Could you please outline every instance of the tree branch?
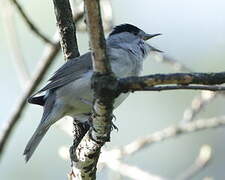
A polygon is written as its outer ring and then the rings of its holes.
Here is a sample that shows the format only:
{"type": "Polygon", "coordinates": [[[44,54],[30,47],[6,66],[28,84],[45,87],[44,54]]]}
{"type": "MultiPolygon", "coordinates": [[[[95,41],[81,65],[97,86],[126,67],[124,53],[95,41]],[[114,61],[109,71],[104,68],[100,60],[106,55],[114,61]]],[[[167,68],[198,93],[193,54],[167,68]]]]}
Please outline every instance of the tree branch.
{"type": "Polygon", "coordinates": [[[111,70],[108,58],[107,59],[106,49],[106,45],[104,36],[104,32],[103,30],[101,17],[99,0],[94,0],[93,2],[90,0],[84,0],[85,4],[86,18],[88,27],[88,31],[90,36],[90,43],[92,50],[92,54],[93,58],[92,59],[94,72],[105,73],[111,72],[111,70]]]}
{"type": "Polygon", "coordinates": [[[43,34],[40,31],[29,18],[26,14],[24,10],[17,0],[10,0],[16,7],[18,11],[22,17],[22,18],[24,21],[28,26],[31,30],[33,32],[40,38],[45,42],[53,45],[53,42],[49,39],[43,34]]]}
{"type": "Polygon", "coordinates": [[[198,173],[206,167],[209,163],[212,157],[212,150],[210,146],[208,145],[203,145],[200,149],[199,155],[198,156],[192,165],[185,171],[176,178],[178,180],[189,180],[195,176],[198,173]]]}
{"type": "MultiPolygon", "coordinates": [[[[46,45],[45,49],[44,49],[42,57],[37,61],[40,62],[32,78],[31,79],[30,83],[25,90],[22,95],[18,99],[8,119],[3,122],[2,128],[0,132],[0,158],[2,154],[5,146],[13,129],[18,121],[23,111],[26,104],[27,99],[37,87],[42,80],[44,76],[60,49],[60,43],[58,38],[58,34],[57,31],[53,37],[57,37],[53,46],[51,45],[46,45]]],[[[77,22],[84,16],[80,14],[76,16],[74,16],[74,21],[77,22]]]]}
{"type": "Polygon", "coordinates": [[[83,179],[87,180],[96,178],[96,167],[100,153],[101,148],[105,142],[109,141],[110,137],[110,133],[112,125],[112,114],[114,98],[116,97],[115,89],[113,88],[117,86],[117,81],[113,73],[112,73],[106,51],[106,47],[103,30],[101,17],[100,10],[99,0],[84,0],[87,24],[90,37],[90,41],[92,53],[92,60],[94,72],[92,79],[92,87],[94,91],[94,101],[93,110],[91,118],[92,122],[92,126],[91,128],[84,138],[83,138],[76,151],[77,161],[73,163],[73,168],[72,179],[83,179]]]}
{"type": "Polygon", "coordinates": [[[3,26],[5,29],[6,40],[8,44],[8,52],[10,55],[13,63],[12,63],[15,67],[15,69],[18,75],[18,80],[20,81],[21,89],[23,89],[27,86],[24,86],[24,84],[28,83],[30,79],[30,74],[26,65],[25,60],[22,53],[20,44],[17,31],[15,22],[13,21],[15,20],[13,14],[14,16],[14,9],[12,5],[9,1],[5,1],[5,3],[2,3],[0,10],[2,14],[3,20],[3,26]]]}
{"type": "Polygon", "coordinates": [[[191,103],[191,107],[189,107],[184,111],[183,116],[183,120],[182,118],[181,123],[186,123],[190,121],[193,121],[194,119],[201,110],[219,95],[218,93],[214,92],[206,91],[202,91],[200,95],[199,95],[194,98],[193,99],[191,103]]]}
{"type": "MultiPolygon", "coordinates": [[[[225,83],[225,72],[220,72],[218,73],[183,73],[163,74],[158,74],[139,77],[131,77],[123,78],[119,80],[119,87],[121,92],[135,91],[146,90],[154,90],[153,86],[158,85],[171,84],[175,84],[184,85],[179,87],[189,89],[191,89],[186,85],[193,84],[210,85],[221,84],[225,83]]],[[[223,87],[217,87],[216,91],[217,90],[224,90],[223,87]]],[[[171,89],[179,89],[177,86],[175,87],[171,87],[171,89]]],[[[209,87],[205,87],[205,89],[212,89],[213,90],[214,89],[209,87]]],[[[158,90],[162,90],[161,86],[158,90]]],[[[197,89],[197,87],[193,87],[193,89],[197,89]]],[[[204,89],[204,88],[199,87],[199,89],[204,89]]],[[[169,86],[168,89],[170,88],[169,86]]]]}
{"type": "MultiPolygon", "coordinates": [[[[171,86],[159,86],[149,87],[141,89],[135,90],[138,91],[157,91],[174,90],[200,90],[217,91],[225,91],[225,86],[212,86],[208,85],[210,86],[202,85],[177,85],[173,86],[169,85],[171,86]]],[[[132,89],[131,91],[133,91],[132,89]]]]}
{"type": "MultiPolygon", "coordinates": [[[[100,150],[105,140],[101,138],[108,138],[108,135],[111,129],[111,122],[109,126],[108,123],[108,119],[105,119],[110,117],[110,122],[111,120],[111,114],[107,113],[106,117],[104,116],[107,111],[98,110],[99,106],[102,108],[106,107],[100,103],[96,103],[97,107],[95,113],[92,117],[93,123],[93,129],[95,129],[91,131],[92,138],[90,137],[88,132],[86,135],[77,147],[72,145],[72,152],[76,147],[76,158],[73,157],[73,153],[71,153],[71,160],[73,164],[73,170],[70,175],[70,179],[95,179],[96,175],[96,167],[100,153],[100,150]],[[103,121],[104,119],[105,123],[103,128],[99,121],[103,121]],[[103,116],[99,118],[99,114],[103,116]],[[99,128],[99,123],[102,127],[99,128]],[[96,119],[96,113],[98,116],[96,119]]],[[[104,35],[101,23],[100,11],[98,1],[90,1],[85,1],[89,31],[91,35],[91,43],[92,50],[94,51],[94,58],[93,63],[96,71],[100,72],[106,68],[111,68],[109,66],[105,66],[106,55],[104,35]],[[95,59],[97,59],[97,62],[100,66],[95,67],[95,59]],[[93,27],[96,23],[98,25],[93,27]]],[[[77,48],[75,31],[75,27],[73,26],[72,17],[69,1],[59,0],[54,0],[55,10],[56,17],[60,32],[61,38],[61,44],[64,53],[65,59],[69,59],[75,56],[80,56],[77,48]]],[[[103,72],[107,72],[107,69],[106,70],[103,72]]]]}
{"type": "MultiPolygon", "coordinates": [[[[183,118],[180,123],[184,123],[189,121],[193,121],[196,116],[200,113],[202,109],[216,98],[218,94],[218,92],[212,92],[212,90],[210,89],[211,91],[201,91],[200,95],[197,95],[193,100],[192,98],[191,106],[187,108],[186,109],[183,114],[183,118]]],[[[155,57],[154,59],[158,62],[166,63],[171,66],[177,71],[193,72],[192,70],[185,65],[178,61],[168,56],[163,53],[154,52],[153,55],[155,57]]],[[[211,86],[209,87],[211,88],[211,86]]],[[[204,88],[203,86],[202,88],[204,88]]],[[[166,88],[165,90],[167,90],[166,88]]]]}
{"type": "Polygon", "coordinates": [[[154,143],[163,141],[172,138],[180,136],[178,135],[183,135],[188,133],[195,132],[208,129],[221,127],[225,125],[225,116],[220,117],[207,119],[201,119],[190,122],[185,123],[183,124],[171,126],[164,129],[148,135],[146,137],[140,138],[123,147],[121,151],[121,156],[124,155],[130,155],[135,153],[142,149],[154,144],[154,143]]]}
{"type": "Polygon", "coordinates": [[[59,29],[61,40],[60,39],[61,47],[62,47],[65,60],[66,60],[80,56],[77,43],[76,32],[75,23],[74,25],[72,11],[71,9],[69,0],[53,0],[54,4],[55,13],[58,27],[59,29]]]}
{"type": "Polygon", "coordinates": [[[36,88],[39,84],[43,78],[49,67],[53,61],[52,61],[56,56],[60,48],[60,45],[56,43],[54,46],[48,46],[45,51],[43,57],[39,61],[40,63],[37,68],[30,82],[27,87],[24,91],[20,98],[19,98],[15,104],[16,104],[13,108],[13,109],[9,117],[6,121],[4,121],[2,128],[0,132],[0,156],[1,156],[5,145],[12,131],[19,119],[26,104],[28,98],[36,88]]]}
{"type": "Polygon", "coordinates": [[[107,166],[111,169],[119,173],[124,176],[131,178],[129,179],[138,180],[138,179],[145,180],[164,180],[166,179],[157,175],[151,174],[148,172],[146,172],[141,169],[137,167],[126,164],[114,159],[115,160],[107,161],[107,166]]]}
{"type": "Polygon", "coordinates": [[[151,53],[153,54],[152,55],[156,58],[153,58],[158,62],[160,62],[170,65],[174,70],[182,72],[192,72],[192,70],[185,65],[178,61],[173,58],[172,58],[167,55],[164,54],[166,53],[161,53],[155,51],[151,53]]]}
{"type": "Polygon", "coordinates": [[[110,151],[103,151],[101,154],[100,159],[99,157],[100,168],[103,168],[106,164],[106,166],[114,171],[119,173],[121,175],[129,177],[129,178],[137,180],[137,179],[148,180],[146,179],[157,180],[163,180],[168,179],[159,175],[148,172],[145,171],[137,167],[130,165],[124,163],[119,160],[125,156],[121,156],[119,149],[114,149],[110,151]]]}

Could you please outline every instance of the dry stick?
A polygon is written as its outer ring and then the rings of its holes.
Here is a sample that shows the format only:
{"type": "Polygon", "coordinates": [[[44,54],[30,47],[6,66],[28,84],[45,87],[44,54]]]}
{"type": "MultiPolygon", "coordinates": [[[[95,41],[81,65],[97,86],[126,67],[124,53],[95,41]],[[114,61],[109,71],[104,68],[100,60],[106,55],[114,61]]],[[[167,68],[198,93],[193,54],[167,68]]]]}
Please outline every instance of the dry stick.
{"type": "Polygon", "coordinates": [[[202,109],[216,98],[219,93],[210,91],[202,91],[200,95],[199,95],[194,98],[193,99],[191,103],[191,107],[188,108],[184,111],[183,116],[183,120],[182,118],[181,123],[185,123],[191,121],[195,120],[194,119],[197,115],[202,109]]]}
{"type": "Polygon", "coordinates": [[[6,1],[5,6],[1,8],[2,18],[3,16],[3,25],[5,29],[6,39],[8,46],[8,51],[11,57],[13,64],[18,75],[18,79],[20,82],[21,89],[23,89],[27,86],[24,85],[30,80],[30,74],[25,63],[25,60],[22,53],[20,44],[18,36],[16,27],[14,21],[15,20],[13,14],[14,16],[14,9],[11,4],[10,2],[6,1]]]}
{"type": "Polygon", "coordinates": [[[207,119],[201,119],[190,122],[180,125],[176,125],[168,127],[164,129],[148,135],[144,137],[138,139],[125,146],[121,149],[121,156],[131,155],[155,143],[163,141],[172,138],[180,136],[178,135],[183,135],[185,134],[199,131],[209,129],[221,127],[225,125],[225,116],[220,117],[207,119]]]}
{"type": "Polygon", "coordinates": [[[22,7],[18,2],[17,0],[11,0],[11,1],[16,7],[22,17],[22,18],[31,30],[33,32],[45,42],[53,45],[53,42],[42,33],[40,31],[29,18],[26,14],[22,7]]]}
{"type": "Polygon", "coordinates": [[[208,145],[203,145],[200,149],[199,155],[198,156],[193,164],[185,171],[176,178],[178,180],[188,180],[192,178],[204,168],[208,165],[212,157],[212,150],[210,146],[208,145]]]}
{"type": "MultiPolygon", "coordinates": [[[[214,86],[198,85],[200,86],[194,85],[183,86],[177,85],[173,86],[169,85],[171,86],[162,86],[148,87],[141,89],[139,89],[135,90],[136,91],[160,91],[177,90],[200,90],[217,91],[225,91],[225,86],[214,86]]],[[[131,91],[135,91],[132,89],[131,91]]]]}
{"type": "MultiPolygon", "coordinates": [[[[72,13],[69,0],[53,0],[54,4],[56,18],[59,30],[61,37],[61,45],[65,59],[66,60],[79,56],[79,53],[77,45],[76,35],[76,31],[75,26],[72,19],[72,13]]],[[[78,169],[74,168],[73,169],[73,170],[71,174],[69,175],[69,179],[83,179],[84,176],[86,179],[95,177],[96,168],[96,164],[94,160],[94,165],[90,165],[89,161],[87,166],[84,166],[83,171],[75,171],[78,169]]],[[[87,141],[83,140],[80,144],[81,144],[78,148],[74,143],[70,152],[71,159],[72,165],[74,167],[76,166],[77,167],[81,165],[77,162],[75,162],[76,158],[78,157],[79,162],[79,158],[83,155],[81,152],[82,155],[77,157],[74,154],[74,148],[76,148],[76,153],[82,145],[83,142],[89,142],[88,138],[87,141]]],[[[86,152],[95,151],[93,152],[99,154],[99,145],[95,146],[95,142],[92,143],[88,145],[92,145],[87,149],[83,150],[81,147],[81,151],[85,151],[86,150],[86,152]]],[[[78,132],[82,134],[82,132],[79,132],[81,130],[78,124],[74,122],[74,127],[76,130],[75,134],[78,133],[78,132]]],[[[81,138],[83,136],[78,136],[74,138],[81,138]]],[[[90,157],[90,153],[88,153],[88,157],[90,157]]],[[[92,156],[93,158],[93,154],[91,154],[92,156]]]]}
{"type": "Polygon", "coordinates": [[[73,173],[70,179],[83,179],[87,180],[96,178],[96,167],[100,153],[101,148],[105,142],[109,141],[110,136],[113,105],[115,95],[110,95],[114,91],[111,89],[109,89],[108,85],[117,83],[116,79],[112,74],[108,58],[106,54],[106,47],[103,30],[99,4],[99,0],[85,0],[84,2],[88,29],[90,36],[90,41],[92,52],[92,59],[94,71],[94,75],[92,79],[92,86],[94,90],[94,103],[92,117],[92,129],[84,137],[76,150],[77,160],[73,167],[73,173]],[[105,85],[106,94],[110,96],[103,96],[102,89],[105,85]]]}
{"type": "MultiPolygon", "coordinates": [[[[55,13],[56,19],[60,34],[60,39],[61,46],[65,60],[69,60],[76,57],[80,56],[80,54],[78,48],[76,34],[76,28],[72,18],[72,12],[69,0],[53,0],[54,4],[55,13]]],[[[82,139],[85,134],[86,130],[80,122],[75,119],[73,123],[74,127],[74,139],[73,146],[71,146],[70,150],[70,154],[72,165],[76,159],[75,150],[77,148],[78,142],[82,139]]],[[[69,179],[73,179],[72,172],[69,177],[69,179]]]]}
{"type": "Polygon", "coordinates": [[[91,136],[95,141],[104,142],[109,139],[109,135],[111,127],[111,122],[113,106],[113,102],[115,97],[114,91],[117,84],[117,80],[111,70],[109,60],[107,56],[106,49],[106,45],[102,23],[100,9],[99,0],[85,0],[86,20],[87,18],[88,29],[90,36],[90,41],[92,52],[92,62],[93,66],[94,74],[92,78],[92,87],[94,91],[94,102],[92,118],[93,120],[93,131],[91,131],[91,136]]]}
{"type": "Polygon", "coordinates": [[[90,0],[84,0],[85,4],[86,16],[88,27],[88,31],[90,35],[90,43],[92,50],[92,58],[93,68],[94,72],[102,73],[111,73],[111,69],[109,61],[106,52],[106,45],[104,36],[104,32],[103,30],[101,17],[100,10],[99,0],[94,0],[93,2],[90,0]]]}
{"type": "MultiPolygon", "coordinates": [[[[192,84],[209,85],[221,84],[225,83],[225,72],[220,72],[218,73],[183,73],[163,74],[157,74],[139,77],[133,77],[121,78],[119,81],[119,90],[123,92],[143,90],[152,90],[155,88],[152,86],[158,85],[177,84],[179,85],[175,88],[179,89],[179,87],[189,89],[189,86],[186,85],[192,84]]],[[[222,87],[215,87],[217,91],[218,90],[224,90],[224,88],[222,87]]],[[[163,89],[164,88],[160,87],[159,90],[163,89]]],[[[192,87],[195,89],[198,87],[192,87]]],[[[199,89],[203,89],[200,86],[199,89]]],[[[209,86],[208,89],[210,88],[209,86]]]]}
{"type": "MultiPolygon", "coordinates": [[[[60,49],[60,43],[57,37],[53,46],[47,45],[46,44],[46,48],[45,48],[42,56],[38,62],[40,62],[31,80],[31,82],[27,87],[22,95],[17,101],[16,105],[13,108],[13,110],[10,115],[8,119],[3,122],[2,128],[0,132],[0,158],[1,156],[5,145],[8,140],[11,133],[23,111],[26,104],[27,99],[31,94],[37,87],[42,80],[46,72],[54,59],[58,53],[60,49]]],[[[74,21],[77,22],[83,17],[83,14],[78,14],[78,15],[74,17],[74,21]]],[[[59,35],[58,34],[57,32],[55,36],[59,35]]]]}
{"type": "Polygon", "coordinates": [[[53,0],[57,24],[59,29],[60,37],[60,43],[63,50],[63,54],[66,61],[67,60],[80,56],[77,43],[76,32],[75,23],[74,25],[72,11],[71,9],[69,0],[53,0]]]}
{"type": "MultiPolygon", "coordinates": [[[[130,155],[133,155],[141,150],[150,146],[156,143],[183,135],[195,132],[214,128],[218,128],[224,126],[225,126],[225,116],[220,117],[208,119],[200,119],[192,122],[188,122],[184,124],[181,124],[170,126],[166,128],[155,132],[145,136],[137,139],[126,145],[120,148],[113,149],[109,151],[103,151],[103,153],[100,159],[102,163],[105,163],[109,157],[114,159],[118,159],[118,160],[130,155]]],[[[208,159],[210,158],[206,158],[204,159],[208,159]]]]}
{"type": "Polygon", "coordinates": [[[17,100],[16,104],[13,108],[13,110],[10,114],[9,118],[3,122],[3,126],[0,132],[0,156],[2,155],[3,149],[13,129],[18,121],[19,117],[20,117],[25,106],[27,101],[27,99],[36,88],[39,84],[43,78],[48,69],[51,64],[53,59],[55,58],[60,48],[59,42],[53,46],[47,46],[43,56],[39,61],[40,63],[38,66],[31,80],[31,82],[24,91],[21,97],[17,100]]]}
{"type": "Polygon", "coordinates": [[[148,172],[144,171],[141,169],[137,167],[133,166],[123,163],[118,160],[113,159],[111,160],[106,162],[106,163],[108,167],[116,172],[120,173],[122,175],[131,178],[129,179],[140,180],[138,179],[145,180],[165,180],[166,178],[161,177],[157,175],[151,174],[148,172]]]}
{"type": "Polygon", "coordinates": [[[160,53],[155,51],[156,52],[152,52],[153,56],[154,56],[156,61],[159,62],[165,63],[173,67],[175,70],[183,72],[192,72],[192,70],[180,62],[170,57],[164,53],[160,53]]]}
{"type": "MultiPolygon", "coordinates": [[[[200,95],[196,96],[192,101],[191,103],[191,107],[187,108],[184,112],[183,114],[183,118],[181,121],[181,123],[185,123],[191,121],[195,120],[194,119],[197,115],[202,109],[216,98],[219,93],[218,92],[202,91],[200,95]]],[[[192,70],[179,62],[168,56],[163,53],[154,52],[153,54],[156,60],[156,61],[166,63],[170,65],[176,70],[180,71],[193,72],[192,70]]]]}
{"type": "Polygon", "coordinates": [[[147,179],[161,180],[165,180],[166,178],[159,175],[148,172],[145,171],[137,167],[130,165],[124,163],[119,160],[125,157],[121,155],[121,153],[120,149],[112,149],[114,150],[106,151],[102,151],[99,161],[99,168],[104,168],[104,166],[106,166],[112,170],[120,174],[121,175],[126,176],[132,179],[143,179],[141,180],[147,179]]]}
{"type": "MultiPolygon", "coordinates": [[[[217,97],[218,93],[216,92],[202,91],[200,95],[197,96],[192,100],[191,107],[188,108],[184,111],[183,116],[183,120],[182,118],[181,123],[185,123],[193,120],[196,116],[203,108],[217,97]]],[[[154,53],[155,57],[155,59],[159,62],[167,63],[168,64],[172,66],[175,70],[182,71],[192,72],[192,70],[179,62],[168,56],[163,53],[156,53],[158,52],[154,53]]],[[[207,88],[201,87],[202,89],[207,90],[213,91],[212,87],[207,88]]],[[[167,89],[162,89],[165,90],[167,89]]],[[[180,89],[182,89],[181,87],[180,89]]],[[[215,89],[216,91],[216,88],[215,89]]]]}

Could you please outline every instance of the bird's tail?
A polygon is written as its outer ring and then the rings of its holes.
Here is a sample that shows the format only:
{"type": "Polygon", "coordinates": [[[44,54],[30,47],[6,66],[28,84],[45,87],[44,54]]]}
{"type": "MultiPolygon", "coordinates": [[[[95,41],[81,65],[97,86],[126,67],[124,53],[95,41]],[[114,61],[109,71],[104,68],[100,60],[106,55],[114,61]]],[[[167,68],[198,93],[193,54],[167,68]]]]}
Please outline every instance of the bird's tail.
{"type": "Polygon", "coordinates": [[[42,139],[48,130],[49,128],[48,126],[47,128],[42,126],[43,125],[39,125],[38,127],[31,138],[26,146],[26,147],[23,154],[25,157],[25,161],[27,162],[31,157],[34,152],[42,139]]]}

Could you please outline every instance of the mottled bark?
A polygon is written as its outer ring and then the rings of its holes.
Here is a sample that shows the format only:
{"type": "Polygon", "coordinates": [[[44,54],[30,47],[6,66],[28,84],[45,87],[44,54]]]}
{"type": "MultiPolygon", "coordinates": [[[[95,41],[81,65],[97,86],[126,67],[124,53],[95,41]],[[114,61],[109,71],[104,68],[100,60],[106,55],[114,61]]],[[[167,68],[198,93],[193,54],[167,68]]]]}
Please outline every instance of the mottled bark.
{"type": "Polygon", "coordinates": [[[97,164],[101,149],[105,142],[110,141],[110,134],[112,126],[112,119],[113,103],[115,98],[117,94],[114,88],[117,87],[118,82],[111,70],[108,58],[107,56],[106,47],[99,5],[99,0],[84,0],[85,7],[86,17],[90,39],[91,48],[92,54],[92,61],[94,69],[94,74],[92,78],[92,87],[94,91],[94,102],[91,120],[92,127],[91,128],[84,138],[83,138],[76,151],[77,162],[73,163],[73,168],[72,179],[80,180],[83,179],[87,180],[91,180],[96,178],[96,174],[97,164]]]}
{"type": "MultiPolygon", "coordinates": [[[[207,85],[216,85],[225,83],[225,72],[221,72],[217,73],[184,73],[164,74],[159,74],[151,75],[140,77],[133,77],[123,78],[119,80],[119,87],[120,91],[125,92],[131,91],[150,90],[154,90],[154,86],[156,86],[155,88],[157,91],[157,85],[161,85],[176,84],[181,87],[182,85],[184,86],[188,86],[185,88],[189,90],[188,85],[192,84],[207,85]]],[[[158,90],[163,90],[163,85],[162,87],[158,90]]]]}
{"type": "Polygon", "coordinates": [[[61,39],[60,41],[62,49],[63,49],[63,53],[65,60],[66,60],[80,56],[77,43],[76,32],[75,23],[74,25],[72,11],[70,5],[69,0],[53,0],[54,4],[55,13],[61,39]]]}
{"type": "Polygon", "coordinates": [[[111,72],[109,61],[107,57],[106,49],[106,45],[104,35],[104,31],[103,31],[101,15],[100,10],[99,0],[85,0],[85,12],[88,27],[88,30],[90,38],[90,44],[92,49],[93,63],[93,67],[95,72],[103,73],[107,73],[111,72]]]}

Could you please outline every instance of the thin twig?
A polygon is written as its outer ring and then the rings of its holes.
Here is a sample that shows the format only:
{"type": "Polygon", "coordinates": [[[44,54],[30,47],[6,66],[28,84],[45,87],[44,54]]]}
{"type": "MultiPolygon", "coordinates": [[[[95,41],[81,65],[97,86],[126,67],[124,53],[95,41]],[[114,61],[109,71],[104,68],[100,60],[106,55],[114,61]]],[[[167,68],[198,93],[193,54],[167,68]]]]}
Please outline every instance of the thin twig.
{"type": "MultiPolygon", "coordinates": [[[[194,119],[200,112],[203,108],[217,97],[218,92],[202,91],[199,95],[194,98],[191,103],[191,106],[186,109],[183,114],[183,118],[181,121],[181,123],[183,123],[194,120],[194,119]]],[[[164,53],[153,52],[154,59],[158,62],[166,63],[176,70],[176,71],[187,72],[193,72],[192,70],[185,65],[178,61],[173,58],[170,57],[164,53]]],[[[211,90],[210,88],[209,90],[211,90]]]]}
{"type": "Polygon", "coordinates": [[[132,179],[143,179],[141,180],[148,179],[155,179],[160,180],[165,179],[163,180],[167,179],[163,177],[149,172],[144,171],[141,169],[134,166],[129,165],[122,162],[120,160],[126,156],[121,156],[120,150],[118,149],[114,149],[109,151],[102,150],[101,155],[99,159],[98,165],[98,169],[101,169],[105,167],[105,165],[114,171],[124,176],[126,176],[132,179]]]}
{"type": "Polygon", "coordinates": [[[49,67],[53,61],[52,61],[56,56],[57,55],[60,48],[60,44],[58,43],[54,46],[47,46],[43,56],[39,61],[40,63],[37,68],[31,80],[31,84],[30,82],[27,87],[24,91],[22,95],[16,102],[11,113],[10,114],[9,118],[3,122],[2,128],[0,132],[0,156],[1,156],[5,145],[13,129],[18,121],[19,117],[20,117],[25,106],[28,98],[36,88],[39,84],[43,78],[49,67]]]}
{"type": "Polygon", "coordinates": [[[43,41],[52,45],[54,45],[54,43],[42,33],[40,31],[29,18],[27,14],[26,14],[24,10],[17,0],[10,0],[16,7],[18,11],[22,17],[22,18],[24,21],[28,26],[32,32],[36,34],[39,38],[43,40],[43,41]]]}
{"type": "Polygon", "coordinates": [[[165,63],[171,66],[174,70],[184,72],[193,72],[192,70],[185,65],[171,57],[170,57],[164,53],[160,53],[155,51],[156,52],[152,52],[152,54],[155,58],[154,59],[158,62],[165,63]]]}
{"type": "Polygon", "coordinates": [[[197,114],[208,104],[217,97],[218,93],[209,91],[202,91],[200,95],[196,96],[193,100],[192,99],[191,106],[185,110],[183,114],[183,118],[181,122],[182,123],[186,123],[190,121],[193,121],[197,114]]]}
{"type": "Polygon", "coordinates": [[[11,56],[12,61],[18,75],[18,80],[20,81],[20,85],[22,89],[26,87],[25,84],[29,82],[30,78],[29,72],[25,63],[25,60],[22,53],[21,48],[18,37],[17,32],[15,25],[13,16],[14,12],[14,8],[12,6],[10,2],[6,1],[3,7],[1,7],[1,11],[3,19],[3,25],[5,29],[6,39],[7,42],[9,47],[9,51],[8,51],[11,56]]]}
{"type": "Polygon", "coordinates": [[[198,156],[193,164],[186,170],[175,179],[180,180],[189,180],[195,176],[195,175],[201,171],[207,166],[210,161],[212,157],[212,150],[210,146],[208,145],[203,145],[200,149],[199,155],[198,156]]]}
{"type": "MultiPolygon", "coordinates": [[[[135,90],[136,91],[159,91],[176,90],[200,90],[217,91],[225,91],[225,86],[214,86],[198,85],[200,86],[196,85],[191,85],[185,86],[187,85],[181,86],[182,85],[177,85],[175,86],[161,86],[149,87],[141,89],[135,90]]],[[[134,91],[133,89],[130,91],[134,91]]]]}
{"type": "MultiPolygon", "coordinates": [[[[58,33],[56,32],[53,39],[56,39],[54,44],[53,46],[47,45],[46,46],[43,52],[43,54],[39,61],[40,63],[37,68],[33,76],[33,78],[31,78],[31,82],[27,87],[24,92],[19,98],[15,104],[11,113],[10,114],[9,118],[3,122],[2,128],[0,132],[0,158],[2,154],[7,141],[11,133],[23,111],[26,104],[27,99],[30,95],[36,88],[42,80],[46,72],[54,59],[58,53],[60,49],[60,44],[58,36],[58,33]]],[[[83,17],[79,15],[74,17],[75,22],[77,22],[83,17]]]]}
{"type": "Polygon", "coordinates": [[[206,119],[201,119],[190,122],[180,125],[174,125],[146,136],[142,138],[138,138],[138,139],[123,147],[121,151],[121,156],[126,155],[130,155],[135,153],[142,149],[143,149],[157,142],[159,142],[172,138],[180,136],[178,135],[183,135],[188,133],[195,132],[202,130],[210,129],[214,128],[223,127],[225,124],[225,115],[221,117],[206,119]]]}
{"type": "Polygon", "coordinates": [[[105,162],[108,167],[114,171],[119,173],[124,176],[128,177],[135,180],[164,180],[166,179],[157,175],[152,174],[141,169],[137,167],[129,165],[120,161],[115,159],[110,159],[112,160],[108,161],[105,162]]]}

